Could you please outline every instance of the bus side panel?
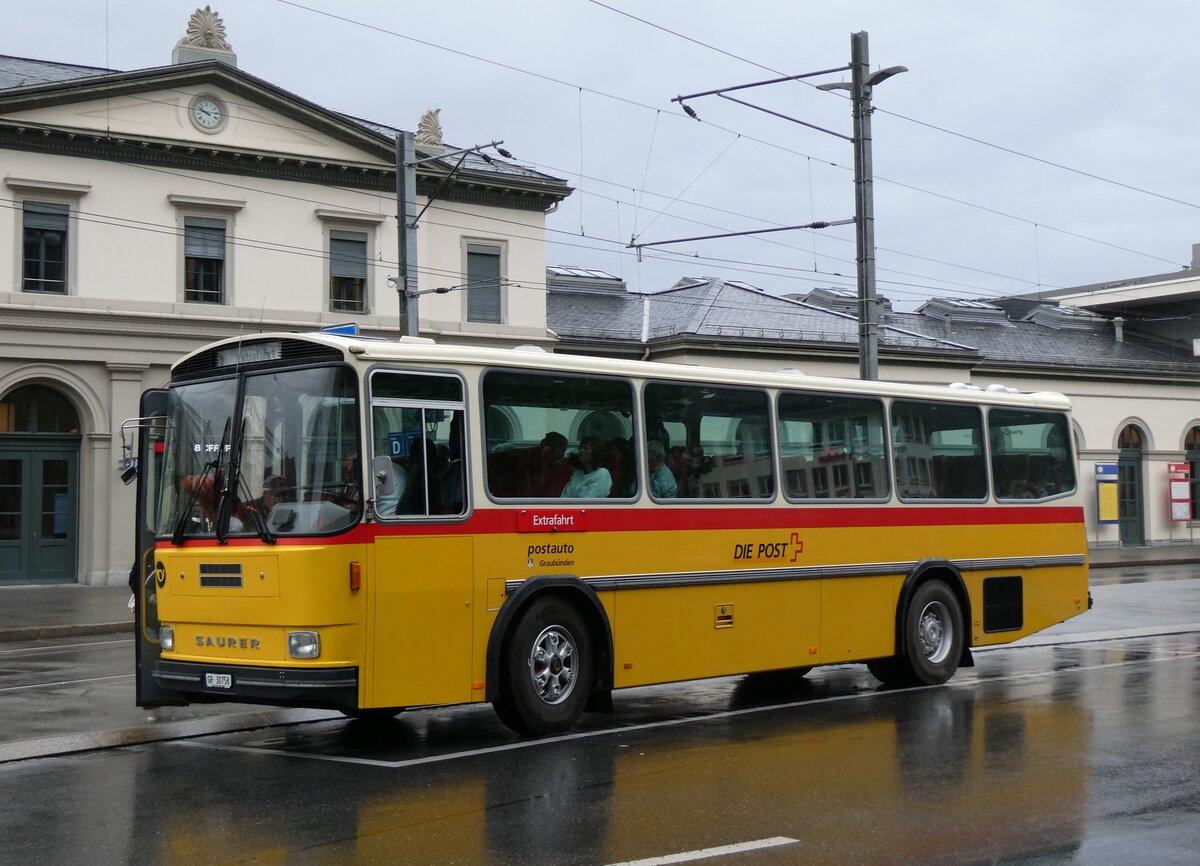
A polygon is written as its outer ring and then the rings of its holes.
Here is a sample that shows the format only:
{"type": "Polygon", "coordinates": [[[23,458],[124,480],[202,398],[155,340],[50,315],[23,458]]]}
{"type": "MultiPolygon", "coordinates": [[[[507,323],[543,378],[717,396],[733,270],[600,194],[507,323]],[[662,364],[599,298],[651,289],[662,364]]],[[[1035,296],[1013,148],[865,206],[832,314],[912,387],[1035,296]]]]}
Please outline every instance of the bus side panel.
{"type": "Polygon", "coordinates": [[[1044,629],[1087,611],[1088,600],[1087,569],[1082,566],[1067,566],[1058,568],[1043,568],[1013,571],[982,572],[972,575],[968,582],[973,599],[973,612],[972,633],[974,646],[984,646],[1008,643],[1044,629]],[[985,632],[984,583],[990,577],[1008,578],[1013,576],[1020,576],[1023,599],[1022,623],[1019,628],[985,632]]]}
{"type": "Polygon", "coordinates": [[[814,662],[808,648],[817,644],[820,632],[821,606],[820,580],[718,585],[619,591],[615,597],[614,646],[615,686],[620,687],[802,666],[814,662]]]}
{"type": "Polygon", "coordinates": [[[822,579],[821,643],[819,655],[813,658],[814,663],[833,664],[894,655],[895,649],[895,607],[903,576],[898,576],[822,579]]]}
{"type": "Polygon", "coordinates": [[[374,601],[373,639],[366,691],[368,705],[380,707],[462,703],[472,699],[472,661],[478,648],[473,645],[473,619],[472,612],[473,572],[472,539],[467,536],[377,536],[375,547],[375,567],[371,576],[374,601]]]}

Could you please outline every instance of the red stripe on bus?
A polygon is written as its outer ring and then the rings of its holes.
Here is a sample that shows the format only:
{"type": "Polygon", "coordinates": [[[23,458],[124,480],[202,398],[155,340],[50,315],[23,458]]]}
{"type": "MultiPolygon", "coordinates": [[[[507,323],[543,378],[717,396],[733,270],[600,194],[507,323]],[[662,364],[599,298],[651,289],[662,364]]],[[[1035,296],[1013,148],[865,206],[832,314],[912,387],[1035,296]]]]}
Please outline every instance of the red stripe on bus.
{"type": "MultiPolygon", "coordinates": [[[[385,524],[361,524],[345,534],[323,537],[276,536],[276,546],[369,543],[377,537],[404,536],[517,534],[522,511],[551,515],[559,511],[584,512],[586,532],[657,532],[711,530],[744,530],[915,527],[944,527],[1081,524],[1084,518],[1082,506],[967,506],[831,507],[801,505],[769,508],[587,508],[556,509],[552,507],[500,508],[477,511],[465,522],[385,524]]],[[[267,547],[256,537],[229,538],[228,547],[267,547]]],[[[185,541],[185,547],[217,546],[212,538],[185,541]]],[[[544,535],[550,532],[525,532],[529,535],[544,535]]]]}

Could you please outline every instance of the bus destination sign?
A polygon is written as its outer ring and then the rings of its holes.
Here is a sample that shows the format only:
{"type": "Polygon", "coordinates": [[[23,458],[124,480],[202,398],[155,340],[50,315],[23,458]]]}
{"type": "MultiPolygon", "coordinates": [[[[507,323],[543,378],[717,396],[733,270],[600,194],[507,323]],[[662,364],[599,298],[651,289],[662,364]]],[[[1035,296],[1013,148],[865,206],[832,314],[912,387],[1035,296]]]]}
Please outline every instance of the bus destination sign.
{"type": "Polygon", "coordinates": [[[280,360],[282,356],[282,345],[279,340],[250,344],[240,344],[236,346],[218,351],[217,356],[217,362],[220,367],[236,366],[258,362],[280,360]]]}

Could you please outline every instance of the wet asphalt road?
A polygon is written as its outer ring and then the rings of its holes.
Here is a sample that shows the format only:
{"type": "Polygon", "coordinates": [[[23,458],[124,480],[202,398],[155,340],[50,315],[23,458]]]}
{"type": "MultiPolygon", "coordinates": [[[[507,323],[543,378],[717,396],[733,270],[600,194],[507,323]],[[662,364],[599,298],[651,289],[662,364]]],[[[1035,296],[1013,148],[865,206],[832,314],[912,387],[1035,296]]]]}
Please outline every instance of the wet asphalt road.
{"type": "MultiPolygon", "coordinates": [[[[1097,609],[1019,647],[986,651],[945,687],[883,691],[861,666],[816,670],[806,680],[730,678],[617,693],[614,716],[591,716],[571,735],[531,741],[514,738],[484,706],[415,711],[375,728],[337,718],[0,763],[0,863],[505,863],[607,864],[711,850],[703,863],[995,863],[1196,864],[1200,847],[1200,584],[1188,567],[1139,574],[1110,572],[1094,583],[1097,609]]],[[[85,681],[57,689],[83,691],[119,716],[129,699],[127,643],[108,646],[30,645],[0,657],[0,740],[79,727],[44,684],[73,671],[85,681]]]]}

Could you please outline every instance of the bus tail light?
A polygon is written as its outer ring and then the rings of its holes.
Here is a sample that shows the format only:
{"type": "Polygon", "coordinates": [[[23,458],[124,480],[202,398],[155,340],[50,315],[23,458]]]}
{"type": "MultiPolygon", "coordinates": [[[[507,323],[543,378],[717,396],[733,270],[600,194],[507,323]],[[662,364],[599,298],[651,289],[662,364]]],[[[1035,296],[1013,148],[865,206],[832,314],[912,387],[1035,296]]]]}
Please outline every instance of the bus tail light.
{"type": "Polygon", "coordinates": [[[297,631],[288,633],[287,637],[288,653],[289,657],[299,659],[312,659],[320,657],[320,641],[319,634],[314,631],[297,631]]]}

